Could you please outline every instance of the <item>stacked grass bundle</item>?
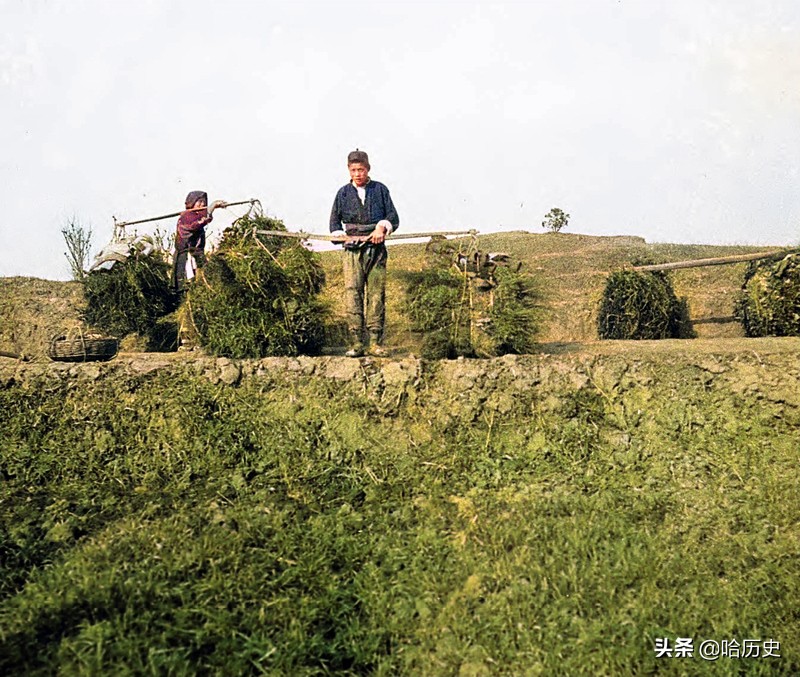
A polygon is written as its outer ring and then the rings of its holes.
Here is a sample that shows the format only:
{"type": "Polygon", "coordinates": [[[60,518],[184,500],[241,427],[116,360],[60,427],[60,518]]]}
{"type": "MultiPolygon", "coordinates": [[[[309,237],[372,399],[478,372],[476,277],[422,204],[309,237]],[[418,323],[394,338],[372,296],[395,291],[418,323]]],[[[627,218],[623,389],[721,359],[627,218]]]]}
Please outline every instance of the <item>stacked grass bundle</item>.
{"type": "Polygon", "coordinates": [[[132,333],[137,333],[144,336],[151,332],[160,319],[175,309],[176,300],[169,283],[170,269],[163,251],[158,249],[146,254],[132,248],[129,256],[124,260],[115,262],[110,269],[93,270],[82,279],[86,307],[83,313],[83,321],[89,326],[118,337],[122,337],[132,333]]]}
{"type": "Polygon", "coordinates": [[[318,255],[308,250],[296,239],[254,234],[254,230],[287,230],[281,221],[263,216],[253,216],[241,219],[225,231],[218,250],[211,255],[197,280],[188,291],[187,303],[201,346],[211,354],[239,358],[252,358],[278,355],[318,354],[322,346],[327,308],[318,297],[325,279],[318,255]]]}
{"type": "Polygon", "coordinates": [[[428,359],[452,359],[459,356],[475,356],[470,337],[469,306],[468,302],[469,282],[465,276],[448,268],[429,267],[423,270],[404,273],[406,292],[404,308],[411,320],[411,331],[423,333],[422,357],[428,359]]]}
{"type": "Polygon", "coordinates": [[[621,270],[610,274],[605,288],[598,316],[598,332],[601,339],[640,339],[693,338],[694,334],[691,324],[686,299],[677,297],[667,273],[661,272],[641,272],[630,270],[621,270]]]}
{"type": "Polygon", "coordinates": [[[499,266],[493,274],[494,286],[486,297],[490,304],[482,332],[489,338],[488,352],[493,355],[514,354],[523,354],[533,352],[535,345],[535,337],[538,326],[538,295],[532,277],[512,268],[499,266]]]}
{"type": "Polygon", "coordinates": [[[537,329],[537,298],[532,279],[517,268],[492,264],[486,266],[487,256],[476,251],[469,259],[454,249],[452,243],[433,241],[429,248],[424,270],[404,273],[406,286],[405,309],[411,320],[412,331],[423,333],[422,357],[428,359],[467,357],[489,357],[512,353],[518,354],[531,352],[535,344],[534,339],[537,329]],[[485,263],[470,267],[469,261],[485,263]]]}
{"type": "Polygon", "coordinates": [[[769,336],[800,336],[800,255],[791,254],[778,261],[770,260],[754,261],[750,263],[746,272],[742,289],[735,307],[735,315],[744,327],[746,335],[750,337],[769,336]]]}

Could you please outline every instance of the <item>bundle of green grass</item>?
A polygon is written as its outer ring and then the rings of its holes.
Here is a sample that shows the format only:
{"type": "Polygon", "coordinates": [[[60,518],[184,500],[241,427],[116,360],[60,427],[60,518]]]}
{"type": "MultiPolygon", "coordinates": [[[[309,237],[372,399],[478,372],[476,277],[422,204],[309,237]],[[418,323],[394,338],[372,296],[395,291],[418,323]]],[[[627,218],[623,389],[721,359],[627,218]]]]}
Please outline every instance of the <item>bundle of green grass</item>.
{"type": "Polygon", "coordinates": [[[468,292],[467,288],[468,282],[464,277],[448,269],[427,268],[420,271],[411,271],[404,273],[405,291],[405,299],[404,308],[411,321],[411,331],[423,334],[422,357],[428,359],[454,358],[458,356],[474,356],[474,351],[470,339],[470,325],[468,312],[463,309],[463,300],[468,292]]]}
{"type": "Polygon", "coordinates": [[[151,247],[143,248],[136,245],[143,238],[133,239],[127,256],[121,256],[107,269],[94,269],[82,278],[85,306],[83,321],[91,327],[118,337],[134,333],[145,336],[152,332],[161,318],[175,310],[176,300],[170,285],[170,268],[163,250],[151,247]]]}
{"type": "Polygon", "coordinates": [[[622,270],[612,273],[608,278],[600,306],[598,317],[598,334],[601,339],[633,339],[637,340],[679,338],[692,338],[694,334],[689,317],[688,306],[685,298],[679,299],[676,295],[670,279],[665,272],[642,272],[630,270],[622,270]]]}
{"type": "MultiPolygon", "coordinates": [[[[506,354],[522,354],[533,352],[538,324],[538,298],[532,278],[517,267],[498,265],[469,267],[466,256],[460,254],[455,243],[434,240],[429,247],[423,270],[405,272],[405,310],[411,321],[411,330],[423,334],[422,357],[426,359],[452,359],[458,357],[491,357],[506,354]]],[[[486,261],[486,256],[477,251],[469,258],[473,261],[486,261]]]]}
{"type": "Polygon", "coordinates": [[[310,251],[297,239],[256,234],[255,230],[286,231],[285,225],[279,220],[263,216],[250,216],[239,220],[224,232],[219,248],[211,255],[187,294],[186,306],[202,347],[211,354],[237,358],[255,358],[269,356],[293,356],[299,354],[318,354],[322,347],[327,308],[318,297],[326,279],[317,254],[310,251]]]}
{"type": "Polygon", "coordinates": [[[751,262],[745,274],[743,286],[735,307],[735,315],[744,327],[746,335],[750,337],[771,336],[800,336],[800,255],[793,253],[778,261],[769,259],[751,262]]]}

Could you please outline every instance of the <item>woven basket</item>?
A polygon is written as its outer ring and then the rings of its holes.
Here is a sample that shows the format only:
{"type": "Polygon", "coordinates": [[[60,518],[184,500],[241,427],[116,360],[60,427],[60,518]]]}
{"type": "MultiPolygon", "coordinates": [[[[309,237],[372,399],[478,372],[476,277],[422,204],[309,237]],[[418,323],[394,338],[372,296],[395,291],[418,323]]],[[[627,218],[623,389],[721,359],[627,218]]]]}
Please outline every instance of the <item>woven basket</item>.
{"type": "Polygon", "coordinates": [[[58,335],[52,339],[48,353],[49,357],[55,361],[75,362],[98,361],[104,361],[109,360],[116,356],[119,348],[119,342],[117,338],[93,334],[82,334],[78,336],[58,335]]]}

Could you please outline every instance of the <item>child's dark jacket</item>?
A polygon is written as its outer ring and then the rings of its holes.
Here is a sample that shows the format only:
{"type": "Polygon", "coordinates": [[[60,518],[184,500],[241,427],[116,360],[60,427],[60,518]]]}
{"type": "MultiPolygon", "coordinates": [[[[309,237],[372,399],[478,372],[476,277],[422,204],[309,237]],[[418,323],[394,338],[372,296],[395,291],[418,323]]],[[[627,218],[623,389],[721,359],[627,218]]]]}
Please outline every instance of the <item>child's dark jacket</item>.
{"type": "Polygon", "coordinates": [[[197,211],[186,211],[181,214],[178,221],[175,246],[177,251],[183,251],[189,249],[195,249],[202,252],[205,246],[205,226],[212,221],[213,217],[205,210],[199,210],[197,211]]]}

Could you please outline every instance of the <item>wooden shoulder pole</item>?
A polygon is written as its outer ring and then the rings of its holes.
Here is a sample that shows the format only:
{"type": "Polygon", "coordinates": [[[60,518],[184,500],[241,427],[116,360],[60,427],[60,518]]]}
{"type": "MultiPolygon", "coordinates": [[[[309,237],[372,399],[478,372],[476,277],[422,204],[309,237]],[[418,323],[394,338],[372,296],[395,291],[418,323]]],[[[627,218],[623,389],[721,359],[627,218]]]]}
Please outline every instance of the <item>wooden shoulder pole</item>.
{"type": "MultiPolygon", "coordinates": [[[[132,221],[122,222],[117,222],[114,217],[115,228],[123,228],[127,226],[151,222],[172,218],[179,216],[185,212],[198,211],[209,208],[207,207],[202,207],[198,208],[194,208],[186,209],[182,211],[164,215],[132,221]]],[[[238,205],[251,204],[258,201],[254,199],[249,200],[226,203],[225,208],[238,205]]]]}
{"type": "Polygon", "coordinates": [[[644,272],[651,271],[651,272],[660,271],[708,266],[732,264],[781,256],[787,254],[790,250],[784,249],[773,251],[713,258],[691,260],[668,263],[639,266],[632,267],[634,271],[644,272]]]}

